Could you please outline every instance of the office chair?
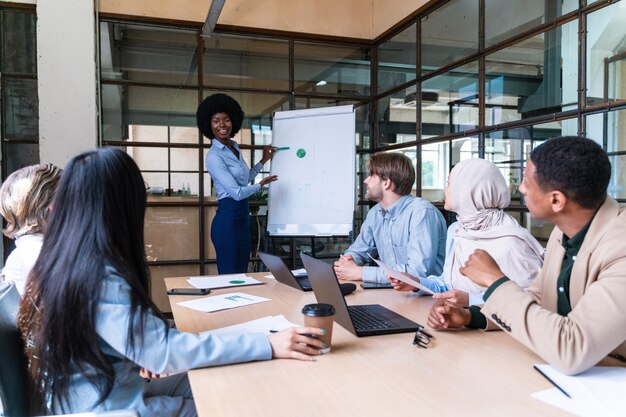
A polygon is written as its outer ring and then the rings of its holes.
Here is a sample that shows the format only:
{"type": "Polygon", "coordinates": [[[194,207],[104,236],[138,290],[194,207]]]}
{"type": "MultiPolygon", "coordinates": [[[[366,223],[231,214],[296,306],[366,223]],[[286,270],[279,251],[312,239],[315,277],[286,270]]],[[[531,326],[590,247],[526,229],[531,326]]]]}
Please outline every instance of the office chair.
{"type": "MultiPolygon", "coordinates": [[[[4,416],[23,417],[28,417],[27,362],[24,352],[22,339],[17,324],[17,314],[20,300],[20,296],[13,282],[2,282],[0,286],[0,341],[0,358],[2,362],[0,369],[0,398],[2,402],[4,416]]],[[[83,417],[137,417],[137,412],[126,410],[97,413],[86,413],[70,414],[66,416],[83,417]]]]}
{"type": "Polygon", "coordinates": [[[2,358],[2,365],[0,369],[0,393],[5,415],[19,417],[28,415],[28,401],[26,393],[26,360],[24,354],[22,340],[17,325],[17,313],[20,300],[20,296],[13,282],[2,282],[0,286],[0,341],[0,358],[2,358]]]}

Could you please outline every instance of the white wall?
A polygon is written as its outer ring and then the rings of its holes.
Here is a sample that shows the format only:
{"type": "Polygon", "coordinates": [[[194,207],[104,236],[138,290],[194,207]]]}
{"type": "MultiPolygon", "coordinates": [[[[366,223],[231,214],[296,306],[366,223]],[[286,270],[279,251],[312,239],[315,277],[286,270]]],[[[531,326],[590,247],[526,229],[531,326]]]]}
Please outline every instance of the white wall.
{"type": "Polygon", "coordinates": [[[62,167],[76,154],[97,146],[97,91],[96,68],[95,13],[94,2],[87,0],[38,0],[37,5],[37,53],[39,108],[40,156],[41,162],[50,162],[62,167]]]}

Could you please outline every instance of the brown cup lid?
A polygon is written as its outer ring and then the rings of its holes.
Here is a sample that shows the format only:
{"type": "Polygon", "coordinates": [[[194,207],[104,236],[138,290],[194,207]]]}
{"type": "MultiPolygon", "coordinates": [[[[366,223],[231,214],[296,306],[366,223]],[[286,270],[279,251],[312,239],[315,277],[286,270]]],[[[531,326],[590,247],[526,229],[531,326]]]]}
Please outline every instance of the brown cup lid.
{"type": "Polygon", "coordinates": [[[307,316],[320,317],[332,316],[335,315],[335,309],[333,305],[322,303],[315,304],[311,304],[305,305],[302,309],[302,313],[307,316]]]}

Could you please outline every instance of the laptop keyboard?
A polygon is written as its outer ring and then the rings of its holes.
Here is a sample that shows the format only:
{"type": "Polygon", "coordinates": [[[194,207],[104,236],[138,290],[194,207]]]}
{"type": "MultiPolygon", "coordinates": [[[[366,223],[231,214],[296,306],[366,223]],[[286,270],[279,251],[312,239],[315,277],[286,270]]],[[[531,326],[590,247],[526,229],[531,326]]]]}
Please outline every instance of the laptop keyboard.
{"type": "Polygon", "coordinates": [[[358,330],[371,330],[386,329],[394,327],[392,323],[380,316],[371,313],[361,306],[348,306],[349,313],[354,326],[358,330]]]}
{"type": "Polygon", "coordinates": [[[312,287],[310,282],[308,278],[300,278],[296,277],[296,278],[303,289],[311,289],[312,287]]]}

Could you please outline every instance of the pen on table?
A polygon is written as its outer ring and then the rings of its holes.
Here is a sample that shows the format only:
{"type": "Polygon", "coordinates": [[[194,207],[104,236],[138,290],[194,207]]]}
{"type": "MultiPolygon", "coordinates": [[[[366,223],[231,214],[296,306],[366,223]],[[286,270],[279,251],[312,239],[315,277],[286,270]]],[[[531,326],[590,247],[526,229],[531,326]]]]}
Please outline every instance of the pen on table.
{"type": "Polygon", "coordinates": [[[543,376],[553,385],[559,390],[566,396],[571,399],[571,396],[562,388],[557,384],[549,377],[542,371],[536,366],[533,366],[535,370],[536,370],[543,376]]]}
{"type": "Polygon", "coordinates": [[[291,148],[289,147],[272,147],[272,150],[279,151],[285,150],[289,150],[291,148]]]}
{"type": "Polygon", "coordinates": [[[271,333],[277,333],[280,331],[272,329],[268,331],[271,333]]]}

